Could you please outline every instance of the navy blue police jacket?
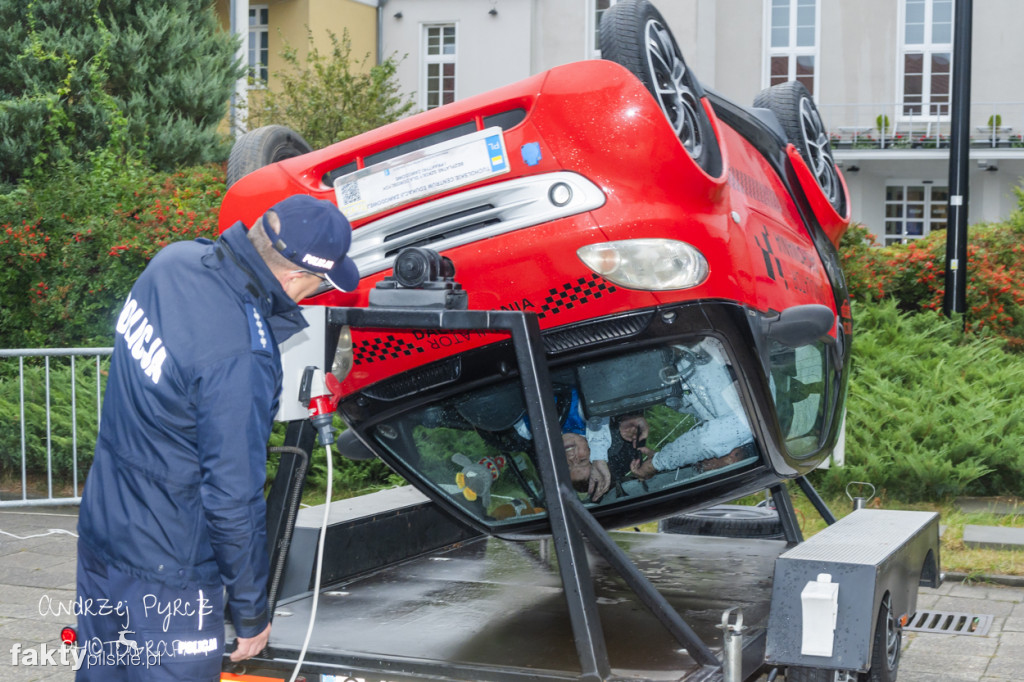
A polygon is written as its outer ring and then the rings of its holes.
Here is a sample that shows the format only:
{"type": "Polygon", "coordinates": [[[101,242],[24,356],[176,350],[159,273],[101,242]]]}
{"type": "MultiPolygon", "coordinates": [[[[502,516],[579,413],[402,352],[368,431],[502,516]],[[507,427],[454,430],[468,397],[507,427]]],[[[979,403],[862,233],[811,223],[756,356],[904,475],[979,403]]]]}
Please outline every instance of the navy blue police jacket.
{"type": "MultiPolygon", "coordinates": [[[[247,239],[245,226],[238,223],[224,232],[218,241],[200,240],[171,244],[156,255],[134,285],[118,320],[94,461],[83,492],[79,521],[80,540],[110,563],[140,578],[175,586],[225,586],[232,619],[239,638],[258,635],[269,623],[266,592],[268,564],[264,491],[267,443],[281,388],[281,368],[277,344],[306,326],[298,306],[290,299],[247,239]]],[[[115,601],[118,595],[99,595],[115,601]]]]}

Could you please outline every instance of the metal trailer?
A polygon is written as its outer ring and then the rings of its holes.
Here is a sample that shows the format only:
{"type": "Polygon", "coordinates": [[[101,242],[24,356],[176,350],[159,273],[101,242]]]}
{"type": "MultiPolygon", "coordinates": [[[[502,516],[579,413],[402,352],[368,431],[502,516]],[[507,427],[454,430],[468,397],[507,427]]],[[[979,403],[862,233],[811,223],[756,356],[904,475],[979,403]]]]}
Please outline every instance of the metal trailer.
{"type": "Polygon", "coordinates": [[[408,489],[333,503],[321,584],[313,586],[316,531],[304,523],[296,529],[299,498],[315,436],[309,420],[290,421],[277,476],[268,497],[268,529],[271,551],[270,601],[275,617],[269,647],[241,670],[225,659],[226,670],[280,676],[295,666],[308,624],[313,589],[321,589],[316,624],[302,671],[307,680],[688,680],[750,680],[785,667],[791,680],[853,679],[870,669],[882,679],[896,679],[900,626],[916,609],[917,585],[939,586],[938,518],[934,513],[860,510],[837,522],[803,476],[796,480],[831,527],[804,542],[784,484],[770,488],[787,539],[758,540],[610,531],[595,522],[570,485],[536,315],[515,311],[323,308],[327,345],[314,353],[328,368],[341,327],[504,330],[511,336],[529,416],[538,433],[536,448],[544,489],[551,525],[550,536],[505,539],[481,535],[408,489]]]}

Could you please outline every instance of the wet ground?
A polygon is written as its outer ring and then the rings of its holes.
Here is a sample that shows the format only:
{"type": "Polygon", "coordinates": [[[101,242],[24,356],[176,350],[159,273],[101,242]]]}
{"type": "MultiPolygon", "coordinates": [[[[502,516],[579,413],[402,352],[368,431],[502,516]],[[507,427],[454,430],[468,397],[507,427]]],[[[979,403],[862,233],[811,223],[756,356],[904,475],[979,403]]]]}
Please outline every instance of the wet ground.
{"type": "MultiPolygon", "coordinates": [[[[27,662],[27,649],[52,651],[58,646],[61,627],[72,624],[75,619],[62,612],[74,599],[76,541],[73,535],[77,519],[77,507],[0,510],[0,680],[15,682],[73,680],[73,673],[55,657],[52,666],[11,665],[14,661],[27,662]]],[[[970,584],[948,579],[939,589],[921,589],[919,609],[993,616],[990,630],[984,635],[964,635],[905,632],[898,679],[902,682],[986,682],[1021,680],[1024,667],[1024,588],[977,582],[970,584]]]]}

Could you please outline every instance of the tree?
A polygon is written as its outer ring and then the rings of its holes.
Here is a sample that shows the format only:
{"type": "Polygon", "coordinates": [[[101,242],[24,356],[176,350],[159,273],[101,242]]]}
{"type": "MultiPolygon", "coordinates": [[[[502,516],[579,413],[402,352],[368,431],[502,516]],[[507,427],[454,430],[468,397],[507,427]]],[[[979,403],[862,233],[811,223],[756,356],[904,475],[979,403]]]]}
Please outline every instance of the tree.
{"type": "Polygon", "coordinates": [[[236,80],[244,73],[236,58],[236,40],[220,28],[211,6],[202,0],[101,0],[66,2],[59,0],[0,0],[0,181],[12,182],[31,172],[45,172],[64,161],[86,159],[90,153],[113,144],[119,153],[139,152],[150,164],[162,169],[224,158],[227,142],[216,132],[236,80]]]}
{"type": "Polygon", "coordinates": [[[353,62],[350,39],[346,30],[340,37],[328,31],[332,46],[330,54],[321,54],[313,43],[312,33],[308,31],[308,53],[303,64],[296,48],[286,45],[281,56],[291,69],[274,75],[280,82],[280,89],[270,89],[250,103],[248,122],[250,128],[271,124],[282,124],[294,129],[314,148],[322,147],[394,121],[409,113],[413,106],[411,96],[401,95],[395,75],[400,61],[393,54],[381,64],[366,68],[370,55],[366,55],[358,62],[353,62]]]}

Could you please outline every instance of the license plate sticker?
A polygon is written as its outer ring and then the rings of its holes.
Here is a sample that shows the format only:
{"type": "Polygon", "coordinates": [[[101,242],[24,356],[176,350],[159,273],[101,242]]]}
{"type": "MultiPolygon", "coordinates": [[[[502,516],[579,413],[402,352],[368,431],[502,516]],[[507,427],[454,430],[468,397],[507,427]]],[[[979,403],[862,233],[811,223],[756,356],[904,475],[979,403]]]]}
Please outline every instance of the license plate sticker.
{"type": "Polygon", "coordinates": [[[334,184],[338,206],[349,220],[354,220],[429,196],[508,172],[510,167],[501,127],[492,127],[400,156],[336,178],[334,184]]]}

